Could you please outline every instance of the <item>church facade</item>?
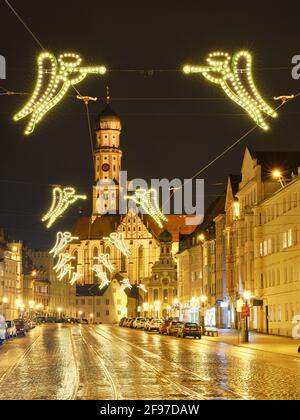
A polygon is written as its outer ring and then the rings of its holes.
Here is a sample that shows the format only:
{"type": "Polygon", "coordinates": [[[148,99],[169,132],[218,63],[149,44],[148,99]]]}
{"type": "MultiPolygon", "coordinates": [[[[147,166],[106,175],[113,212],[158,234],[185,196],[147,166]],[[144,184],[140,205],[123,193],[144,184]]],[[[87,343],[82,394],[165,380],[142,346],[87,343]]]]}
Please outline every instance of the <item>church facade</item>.
{"type": "MultiPolygon", "coordinates": [[[[97,118],[96,125],[96,148],[94,154],[95,178],[92,196],[92,214],[87,217],[78,218],[72,230],[72,234],[79,239],[72,242],[69,247],[69,251],[73,257],[73,269],[82,275],[77,286],[98,284],[99,280],[92,268],[99,255],[108,254],[114,269],[113,273],[106,271],[108,277],[111,282],[116,278],[128,278],[131,285],[144,285],[148,292],[141,288],[136,300],[136,315],[165,316],[177,295],[177,277],[174,256],[178,249],[179,233],[188,233],[193,227],[185,225],[185,216],[168,216],[168,220],[162,230],[149,215],[138,214],[130,210],[123,215],[119,208],[119,197],[123,193],[120,185],[122,153],[120,146],[120,139],[122,127],[121,120],[111,108],[108,100],[105,108],[97,118]],[[113,245],[109,238],[112,233],[122,234],[125,243],[130,252],[129,257],[125,257],[122,252],[113,245]],[[168,244],[162,248],[160,238],[164,241],[167,236],[168,244]],[[163,261],[167,262],[166,267],[161,267],[163,261]],[[166,230],[164,238],[159,237],[166,230]]],[[[122,315],[126,317],[126,312],[123,307],[122,315]]]]}

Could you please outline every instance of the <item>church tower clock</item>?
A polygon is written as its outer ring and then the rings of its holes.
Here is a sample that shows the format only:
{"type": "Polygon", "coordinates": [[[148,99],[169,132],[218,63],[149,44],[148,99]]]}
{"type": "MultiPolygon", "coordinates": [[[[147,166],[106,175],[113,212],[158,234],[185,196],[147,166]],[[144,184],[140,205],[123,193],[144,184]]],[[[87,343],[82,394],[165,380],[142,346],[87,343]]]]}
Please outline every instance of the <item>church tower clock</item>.
{"type": "Polygon", "coordinates": [[[118,213],[119,194],[120,175],[121,167],[122,152],[120,148],[120,136],[122,128],[121,121],[117,114],[113,111],[110,105],[110,99],[107,95],[107,103],[105,108],[96,119],[96,135],[97,147],[94,155],[95,167],[95,182],[93,188],[93,216],[108,214],[114,214],[118,213]]]}

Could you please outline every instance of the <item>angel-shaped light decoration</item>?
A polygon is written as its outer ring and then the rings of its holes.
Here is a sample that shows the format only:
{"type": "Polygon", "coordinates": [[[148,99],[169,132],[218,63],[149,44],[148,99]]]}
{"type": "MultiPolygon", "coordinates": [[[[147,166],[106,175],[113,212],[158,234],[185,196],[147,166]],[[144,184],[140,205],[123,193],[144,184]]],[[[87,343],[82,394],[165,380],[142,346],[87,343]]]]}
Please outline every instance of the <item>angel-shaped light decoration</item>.
{"type": "Polygon", "coordinates": [[[81,279],[83,275],[81,273],[75,272],[74,272],[70,281],[70,284],[73,285],[80,279],[81,279]]]}
{"type": "Polygon", "coordinates": [[[56,264],[53,268],[54,271],[56,271],[58,280],[62,280],[66,275],[70,275],[73,268],[71,264],[70,265],[71,260],[75,259],[75,257],[73,257],[68,253],[62,253],[58,255],[58,260],[56,264]]]}
{"type": "Polygon", "coordinates": [[[100,256],[96,257],[94,257],[94,260],[97,260],[99,264],[101,264],[111,273],[112,273],[116,270],[115,269],[112,263],[111,263],[109,254],[101,254],[100,256]]]}
{"type": "Polygon", "coordinates": [[[53,247],[49,253],[49,254],[53,254],[53,258],[55,258],[61,253],[65,250],[66,246],[74,240],[78,240],[80,238],[76,237],[73,237],[71,233],[69,232],[58,232],[55,246],[53,247]]]}
{"type": "Polygon", "coordinates": [[[131,254],[130,250],[127,247],[124,241],[124,238],[122,233],[113,233],[108,237],[103,237],[104,240],[108,240],[115,246],[119,249],[124,256],[128,258],[131,254]]]}
{"type": "Polygon", "coordinates": [[[252,55],[247,51],[242,50],[237,52],[231,57],[228,53],[220,52],[211,53],[207,59],[208,66],[202,66],[198,67],[192,66],[186,66],[182,69],[186,74],[195,73],[200,73],[211,82],[220,85],[229,98],[239,105],[246,111],[259,127],[267,131],[269,128],[265,121],[267,117],[262,114],[275,118],[277,117],[276,111],[267,104],[260,95],[253,80],[252,71],[252,55]]]}
{"type": "Polygon", "coordinates": [[[139,290],[140,289],[145,293],[149,292],[148,291],[146,287],[143,283],[140,283],[138,286],[139,290]]]}
{"type": "Polygon", "coordinates": [[[25,131],[25,135],[29,135],[34,131],[35,127],[48,112],[62,100],[67,93],[70,87],[79,83],[85,79],[88,74],[98,74],[102,75],[106,73],[106,69],[104,66],[86,67],[80,67],[82,60],[79,55],[72,53],[67,53],[61,54],[57,60],[53,53],[45,52],[39,55],[37,60],[38,70],[37,82],[31,98],[19,112],[14,116],[14,120],[17,121],[31,115],[30,119],[25,131]],[[47,61],[49,64],[47,67],[47,61]]]}
{"type": "Polygon", "coordinates": [[[76,195],[75,188],[69,187],[63,189],[59,187],[54,187],[52,194],[53,198],[51,207],[47,214],[42,218],[43,223],[48,220],[47,228],[49,228],[55,223],[56,219],[60,216],[67,210],[70,205],[75,203],[77,200],[81,199],[86,200],[88,196],[84,195],[76,195]]]}
{"type": "Polygon", "coordinates": [[[128,288],[129,289],[131,290],[132,288],[132,284],[131,286],[130,282],[128,278],[123,278],[120,283],[121,283],[121,288],[123,291],[128,288]]]}
{"type": "Polygon", "coordinates": [[[99,265],[94,265],[93,270],[95,271],[96,275],[101,281],[100,286],[99,284],[99,289],[102,290],[102,289],[110,284],[110,280],[108,278],[106,273],[102,271],[101,270],[101,266],[99,265]]]}
{"type": "Polygon", "coordinates": [[[165,216],[160,210],[158,204],[157,195],[157,191],[152,188],[148,190],[144,189],[137,189],[134,196],[124,196],[125,199],[134,201],[137,205],[141,206],[143,210],[153,218],[160,228],[164,228],[163,227],[162,221],[166,222],[169,220],[165,216]]]}

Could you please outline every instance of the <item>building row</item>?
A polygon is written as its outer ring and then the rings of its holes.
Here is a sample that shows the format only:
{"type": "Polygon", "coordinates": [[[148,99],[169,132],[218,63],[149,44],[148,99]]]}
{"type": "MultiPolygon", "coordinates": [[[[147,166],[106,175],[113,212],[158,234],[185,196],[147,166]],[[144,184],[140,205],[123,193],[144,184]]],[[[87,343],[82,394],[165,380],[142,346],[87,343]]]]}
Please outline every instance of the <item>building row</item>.
{"type": "Polygon", "coordinates": [[[178,299],[180,303],[180,315],[183,319],[203,322],[208,326],[215,326],[221,328],[238,328],[241,320],[241,304],[248,305],[250,309],[250,328],[259,332],[290,336],[292,331],[294,317],[300,313],[300,153],[253,152],[250,148],[246,148],[241,168],[241,175],[229,175],[226,190],[208,209],[203,223],[190,235],[181,235],[178,256],[178,299]]]}

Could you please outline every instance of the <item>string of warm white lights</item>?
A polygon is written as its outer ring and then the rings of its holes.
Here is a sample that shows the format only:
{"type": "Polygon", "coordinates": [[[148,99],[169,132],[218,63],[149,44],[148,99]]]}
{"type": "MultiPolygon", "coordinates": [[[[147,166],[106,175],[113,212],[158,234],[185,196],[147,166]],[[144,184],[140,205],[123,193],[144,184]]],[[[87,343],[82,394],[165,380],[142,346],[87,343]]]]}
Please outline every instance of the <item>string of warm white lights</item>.
{"type": "Polygon", "coordinates": [[[142,208],[149,216],[153,218],[160,228],[164,228],[163,227],[162,221],[166,222],[169,220],[165,216],[160,210],[158,205],[157,192],[155,189],[152,188],[148,190],[142,189],[137,189],[134,196],[124,196],[125,199],[134,201],[137,205],[142,207],[142,208]]]}
{"type": "Polygon", "coordinates": [[[110,260],[110,255],[108,254],[103,254],[97,257],[94,257],[93,259],[98,261],[98,263],[103,265],[106,269],[112,273],[116,270],[115,269],[113,265],[110,260]]]}
{"type": "Polygon", "coordinates": [[[81,279],[83,275],[81,273],[75,272],[74,272],[70,281],[70,284],[73,285],[79,280],[81,279]]]}
{"type": "Polygon", "coordinates": [[[75,188],[69,187],[63,189],[59,187],[54,187],[52,194],[53,195],[53,199],[51,207],[47,214],[42,218],[43,223],[48,220],[47,228],[50,228],[54,224],[58,217],[62,215],[66,211],[70,205],[75,203],[77,200],[81,199],[86,200],[88,196],[84,195],[76,195],[75,188]]]}
{"type": "Polygon", "coordinates": [[[93,268],[94,272],[95,270],[96,275],[101,281],[100,286],[99,284],[99,289],[102,290],[102,289],[110,284],[110,280],[108,278],[106,273],[102,271],[101,270],[101,266],[95,265],[93,268]]]}
{"type": "Polygon", "coordinates": [[[148,291],[145,285],[141,283],[141,284],[138,285],[139,290],[140,289],[145,293],[149,292],[148,291]]]}
{"type": "Polygon", "coordinates": [[[129,250],[124,241],[124,237],[122,233],[113,233],[108,237],[103,237],[103,240],[107,240],[111,242],[124,256],[128,258],[131,254],[130,250],[129,250]]]}
{"type": "Polygon", "coordinates": [[[56,264],[53,268],[53,269],[57,274],[57,279],[62,280],[66,275],[70,275],[73,268],[70,262],[76,258],[72,256],[68,253],[62,253],[58,256],[58,260],[56,264]]]}
{"type": "Polygon", "coordinates": [[[131,285],[129,280],[128,278],[124,278],[120,283],[121,283],[121,287],[122,291],[123,291],[128,288],[130,290],[132,289],[132,285],[131,285]]]}
{"type": "Polygon", "coordinates": [[[64,98],[70,87],[79,83],[85,79],[88,74],[97,74],[102,75],[106,73],[106,69],[104,66],[94,67],[80,67],[82,59],[78,54],[70,53],[61,54],[58,59],[51,53],[47,52],[43,52],[38,57],[37,63],[38,65],[38,77],[36,86],[30,99],[24,107],[14,116],[14,120],[17,121],[31,115],[31,117],[25,131],[26,136],[34,131],[35,127],[48,112],[64,98]],[[50,75],[46,90],[42,94],[42,89],[45,84],[45,75],[50,75]],[[45,61],[50,61],[50,70],[45,68],[45,61]]]}
{"type": "Polygon", "coordinates": [[[260,127],[265,130],[269,129],[262,114],[264,113],[273,118],[277,117],[277,113],[261,97],[255,85],[252,74],[252,55],[247,51],[242,50],[237,52],[231,57],[228,53],[220,52],[211,53],[207,59],[208,66],[185,66],[183,70],[186,74],[195,73],[200,73],[211,82],[220,85],[229,98],[235,102],[244,109],[256,123],[260,127]],[[241,70],[240,65],[243,59],[246,63],[246,68],[241,70]],[[243,80],[243,76],[246,80],[246,86],[243,80]]]}
{"type": "Polygon", "coordinates": [[[65,250],[66,246],[74,240],[78,240],[80,238],[76,237],[73,237],[71,233],[69,232],[58,232],[55,246],[53,247],[49,253],[49,254],[53,254],[53,258],[55,258],[61,253],[65,250]]]}

